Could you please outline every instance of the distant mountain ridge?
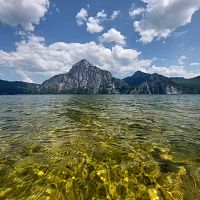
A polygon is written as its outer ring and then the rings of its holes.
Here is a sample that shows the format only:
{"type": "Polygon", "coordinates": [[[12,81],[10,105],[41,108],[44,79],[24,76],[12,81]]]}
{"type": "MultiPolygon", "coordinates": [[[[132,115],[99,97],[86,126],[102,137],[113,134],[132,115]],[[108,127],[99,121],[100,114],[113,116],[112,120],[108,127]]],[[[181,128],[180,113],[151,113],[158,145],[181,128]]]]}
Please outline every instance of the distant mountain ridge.
{"type": "MultiPolygon", "coordinates": [[[[131,84],[132,88],[130,92],[130,93],[135,94],[182,94],[182,90],[180,90],[180,88],[177,83],[176,83],[169,78],[166,77],[158,74],[157,73],[151,74],[149,74],[141,72],[136,72],[132,77],[128,79],[128,82],[132,81],[132,83],[134,83],[134,80],[138,80],[135,82],[137,82],[136,84],[131,84]]],[[[127,80],[127,78],[123,79],[126,80],[127,80]]]]}
{"type": "Polygon", "coordinates": [[[24,94],[36,94],[39,87],[39,84],[28,83],[19,81],[10,82],[8,81],[0,80],[0,95],[7,95],[24,94]]]}
{"type": "Polygon", "coordinates": [[[12,82],[0,80],[0,95],[11,94],[200,94],[200,76],[191,79],[187,79],[180,77],[169,78],[156,73],[152,74],[145,73],[140,71],[135,72],[132,76],[127,77],[123,79],[119,79],[112,76],[112,75],[109,71],[103,70],[91,64],[86,60],[84,59],[74,64],[68,73],[60,74],[53,77],[45,81],[41,85],[37,84],[21,82],[16,81],[12,82]]]}
{"type": "Polygon", "coordinates": [[[133,87],[142,83],[146,80],[151,76],[150,74],[139,71],[136,71],[132,76],[124,78],[123,80],[127,82],[127,84],[131,86],[132,87],[133,87]]]}

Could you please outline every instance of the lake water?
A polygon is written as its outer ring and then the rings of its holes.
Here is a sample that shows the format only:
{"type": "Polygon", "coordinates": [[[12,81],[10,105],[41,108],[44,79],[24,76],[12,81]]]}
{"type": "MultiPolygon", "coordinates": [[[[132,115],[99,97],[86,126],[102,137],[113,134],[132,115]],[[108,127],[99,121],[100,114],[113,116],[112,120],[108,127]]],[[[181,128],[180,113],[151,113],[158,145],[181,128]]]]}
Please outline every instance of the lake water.
{"type": "Polygon", "coordinates": [[[141,95],[98,95],[94,96],[88,95],[83,96],[79,95],[46,95],[42,96],[0,96],[0,199],[19,200],[57,200],[102,199],[115,200],[120,199],[143,200],[196,200],[200,199],[200,96],[185,95],[175,96],[159,95],[155,96],[141,95]]]}

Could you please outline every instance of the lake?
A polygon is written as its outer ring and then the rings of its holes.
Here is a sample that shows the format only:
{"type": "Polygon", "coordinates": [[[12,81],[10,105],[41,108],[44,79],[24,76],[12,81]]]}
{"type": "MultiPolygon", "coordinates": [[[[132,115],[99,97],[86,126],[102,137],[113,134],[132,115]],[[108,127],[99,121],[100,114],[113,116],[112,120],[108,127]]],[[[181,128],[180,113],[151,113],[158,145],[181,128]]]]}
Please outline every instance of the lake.
{"type": "Polygon", "coordinates": [[[200,95],[176,95],[172,96],[162,95],[55,95],[22,96],[0,96],[0,199],[19,200],[54,200],[67,199],[71,200],[88,199],[101,199],[160,200],[195,200],[200,199],[200,95]]]}

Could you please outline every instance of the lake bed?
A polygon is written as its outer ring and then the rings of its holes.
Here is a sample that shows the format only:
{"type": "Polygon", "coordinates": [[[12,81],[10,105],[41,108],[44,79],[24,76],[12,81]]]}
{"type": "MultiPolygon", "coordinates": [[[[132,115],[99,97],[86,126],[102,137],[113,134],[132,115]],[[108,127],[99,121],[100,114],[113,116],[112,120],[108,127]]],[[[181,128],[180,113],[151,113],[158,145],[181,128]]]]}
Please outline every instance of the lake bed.
{"type": "Polygon", "coordinates": [[[129,199],[133,200],[146,199],[156,200],[163,199],[197,200],[200,196],[200,95],[93,95],[31,95],[24,96],[18,95],[14,96],[0,96],[0,199],[22,199],[26,200],[45,199],[70,199],[129,199]]]}

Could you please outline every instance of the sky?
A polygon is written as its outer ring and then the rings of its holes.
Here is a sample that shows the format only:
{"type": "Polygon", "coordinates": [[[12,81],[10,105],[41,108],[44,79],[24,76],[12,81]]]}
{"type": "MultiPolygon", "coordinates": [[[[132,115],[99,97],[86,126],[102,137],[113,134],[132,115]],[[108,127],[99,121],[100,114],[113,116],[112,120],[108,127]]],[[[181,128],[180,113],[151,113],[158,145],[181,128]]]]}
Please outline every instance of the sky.
{"type": "Polygon", "coordinates": [[[40,83],[56,74],[66,73],[71,69],[72,65],[82,59],[86,59],[94,65],[111,72],[115,77],[122,78],[132,75],[135,71],[139,70],[149,73],[158,73],[170,77],[181,77],[190,78],[200,75],[200,0],[126,0],[124,1],[118,0],[30,0],[0,0],[0,79],[12,81],[22,81],[40,83]]]}

